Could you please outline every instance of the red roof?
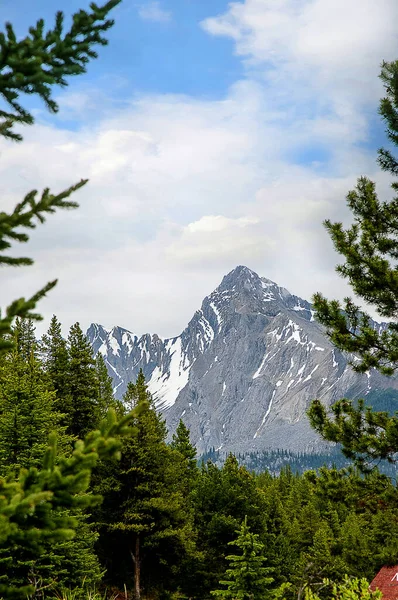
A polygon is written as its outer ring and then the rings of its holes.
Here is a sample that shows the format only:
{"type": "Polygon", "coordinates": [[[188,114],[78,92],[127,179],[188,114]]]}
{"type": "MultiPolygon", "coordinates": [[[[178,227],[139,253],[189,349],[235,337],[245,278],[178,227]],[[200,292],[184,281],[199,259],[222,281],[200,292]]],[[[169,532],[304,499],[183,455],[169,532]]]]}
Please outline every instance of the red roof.
{"type": "Polygon", "coordinates": [[[378,573],[372,581],[369,588],[373,591],[377,589],[381,591],[383,596],[383,600],[398,600],[398,565],[393,566],[389,567],[386,566],[382,567],[378,573]]]}

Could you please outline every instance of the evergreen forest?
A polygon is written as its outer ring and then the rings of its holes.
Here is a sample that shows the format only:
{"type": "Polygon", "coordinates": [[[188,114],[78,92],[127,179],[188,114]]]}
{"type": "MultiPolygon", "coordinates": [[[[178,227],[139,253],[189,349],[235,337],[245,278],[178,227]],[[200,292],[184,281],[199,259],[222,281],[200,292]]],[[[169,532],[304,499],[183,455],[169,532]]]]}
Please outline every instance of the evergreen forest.
{"type": "MultiPolygon", "coordinates": [[[[340,399],[329,411],[315,398],[307,414],[312,426],[324,439],[340,445],[345,465],[329,460],[296,466],[303,457],[276,453],[277,468],[267,468],[267,457],[227,455],[219,465],[216,456],[198,457],[182,420],[171,438],[148,390],[142,370],[121,401],[114,398],[111,380],[101,353],[95,357],[79,323],[72,325],[67,336],[55,315],[45,335],[38,339],[34,324],[42,318],[36,306],[57,283],[52,280],[31,297],[15,299],[0,315],[0,599],[106,599],[163,600],[224,598],[232,600],[357,598],[378,600],[381,594],[369,590],[368,583],[382,566],[398,563],[398,490],[394,476],[398,444],[398,418],[392,403],[381,397],[378,411],[361,400],[340,399]]],[[[341,223],[324,223],[344,263],[337,268],[358,297],[375,306],[380,315],[391,320],[383,332],[372,329],[369,318],[349,297],[344,305],[316,294],[314,299],[317,315],[335,346],[358,357],[352,368],[365,373],[370,367],[391,375],[398,366],[398,310],[397,231],[398,199],[380,202],[374,183],[362,176],[347,199],[355,223],[346,231],[341,223]]],[[[106,32],[114,23],[108,16],[121,0],[111,0],[74,14],[70,28],[65,30],[63,13],[57,13],[53,29],[46,30],[41,20],[19,41],[10,22],[0,34],[0,92],[7,108],[0,111],[0,135],[11,143],[23,143],[23,128],[34,124],[34,116],[22,105],[25,95],[36,95],[54,114],[59,109],[52,95],[53,86],[67,86],[70,77],[84,73],[90,61],[98,57],[95,48],[106,45],[106,32]]],[[[30,266],[33,259],[8,253],[29,240],[28,232],[56,211],[78,208],[70,196],[88,182],[83,180],[60,193],[32,190],[9,212],[0,212],[0,262],[2,267],[30,266]]],[[[398,62],[383,63],[381,75],[386,95],[379,104],[391,147],[398,144],[398,62]]],[[[379,150],[379,167],[397,177],[398,162],[389,148],[379,150]]]]}

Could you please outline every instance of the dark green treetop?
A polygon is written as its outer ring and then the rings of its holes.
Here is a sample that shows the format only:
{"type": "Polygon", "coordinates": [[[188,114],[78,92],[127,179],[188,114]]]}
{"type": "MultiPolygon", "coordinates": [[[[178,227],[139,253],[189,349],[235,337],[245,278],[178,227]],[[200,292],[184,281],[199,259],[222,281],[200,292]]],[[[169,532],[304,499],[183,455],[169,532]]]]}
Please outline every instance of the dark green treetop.
{"type": "Polygon", "coordinates": [[[186,461],[188,466],[191,471],[197,471],[197,455],[196,448],[192,444],[190,440],[190,433],[189,429],[185,426],[184,422],[180,419],[179,423],[175,432],[172,437],[171,447],[182,455],[186,461]]]}
{"type": "Polygon", "coordinates": [[[91,430],[96,427],[100,419],[100,415],[98,391],[98,381],[91,346],[80,327],[79,323],[75,323],[70,329],[68,337],[68,344],[69,362],[67,388],[69,397],[70,417],[68,432],[73,435],[79,437],[83,437],[91,430]]]}
{"type": "Polygon", "coordinates": [[[120,404],[115,400],[113,392],[112,378],[109,376],[105,361],[101,353],[97,353],[95,360],[95,368],[97,381],[98,407],[99,413],[101,417],[105,416],[109,408],[115,408],[115,410],[120,410],[120,404]]]}
{"type": "Polygon", "coordinates": [[[57,393],[58,397],[61,396],[66,387],[68,375],[69,363],[69,359],[67,345],[62,333],[61,324],[55,315],[52,316],[48,330],[42,337],[40,347],[44,364],[45,371],[49,376],[52,386],[57,393]]]}

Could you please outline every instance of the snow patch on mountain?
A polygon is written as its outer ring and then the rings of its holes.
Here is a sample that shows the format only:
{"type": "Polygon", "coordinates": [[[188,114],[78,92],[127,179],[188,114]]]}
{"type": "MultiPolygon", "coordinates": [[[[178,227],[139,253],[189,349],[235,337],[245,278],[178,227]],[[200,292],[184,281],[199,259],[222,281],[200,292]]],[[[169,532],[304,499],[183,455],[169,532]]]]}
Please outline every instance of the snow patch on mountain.
{"type": "Polygon", "coordinates": [[[175,402],[179,393],[186,385],[189,377],[190,365],[186,355],[182,349],[181,338],[177,337],[167,341],[166,348],[170,355],[170,362],[168,370],[164,373],[159,367],[155,368],[148,384],[148,388],[153,397],[158,408],[163,410],[171,407],[175,402]]]}
{"type": "Polygon", "coordinates": [[[221,314],[219,310],[214,302],[210,302],[210,305],[216,317],[218,326],[218,330],[220,330],[222,326],[222,318],[221,314]]]}

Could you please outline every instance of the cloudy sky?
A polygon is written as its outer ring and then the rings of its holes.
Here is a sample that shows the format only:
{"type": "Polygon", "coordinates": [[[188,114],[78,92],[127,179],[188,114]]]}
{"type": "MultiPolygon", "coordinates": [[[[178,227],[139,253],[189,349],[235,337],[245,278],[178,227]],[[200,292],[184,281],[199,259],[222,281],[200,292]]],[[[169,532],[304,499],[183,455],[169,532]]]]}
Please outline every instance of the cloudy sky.
{"type": "MultiPolygon", "coordinates": [[[[227,272],[241,263],[307,299],[317,290],[331,297],[344,297],[349,289],[333,271],[338,258],[321,223],[326,218],[350,222],[344,199],[359,175],[366,174],[378,181],[381,196],[389,196],[388,178],[380,173],[375,162],[376,149],[384,143],[384,128],[377,114],[378,101],[383,92],[378,76],[381,61],[398,59],[398,0],[196,0],[124,1],[114,11],[115,24],[109,35],[109,46],[100,49],[100,58],[89,66],[87,75],[72,79],[68,88],[56,91],[60,114],[51,117],[39,102],[30,102],[37,124],[25,131],[22,145],[0,141],[0,181],[2,209],[10,208],[29,190],[49,186],[57,192],[86,176],[91,181],[75,195],[81,209],[55,215],[33,233],[29,244],[14,250],[35,257],[35,267],[2,271],[2,304],[22,294],[26,295],[56,276],[60,284],[40,306],[47,321],[55,312],[66,328],[78,319],[84,328],[94,321],[107,326],[120,325],[137,333],[155,332],[165,337],[179,334],[205,295],[211,292],[227,272]]],[[[20,37],[41,16],[50,25],[58,8],[68,15],[90,3],[84,0],[0,0],[2,22],[11,21],[20,37]]]]}

